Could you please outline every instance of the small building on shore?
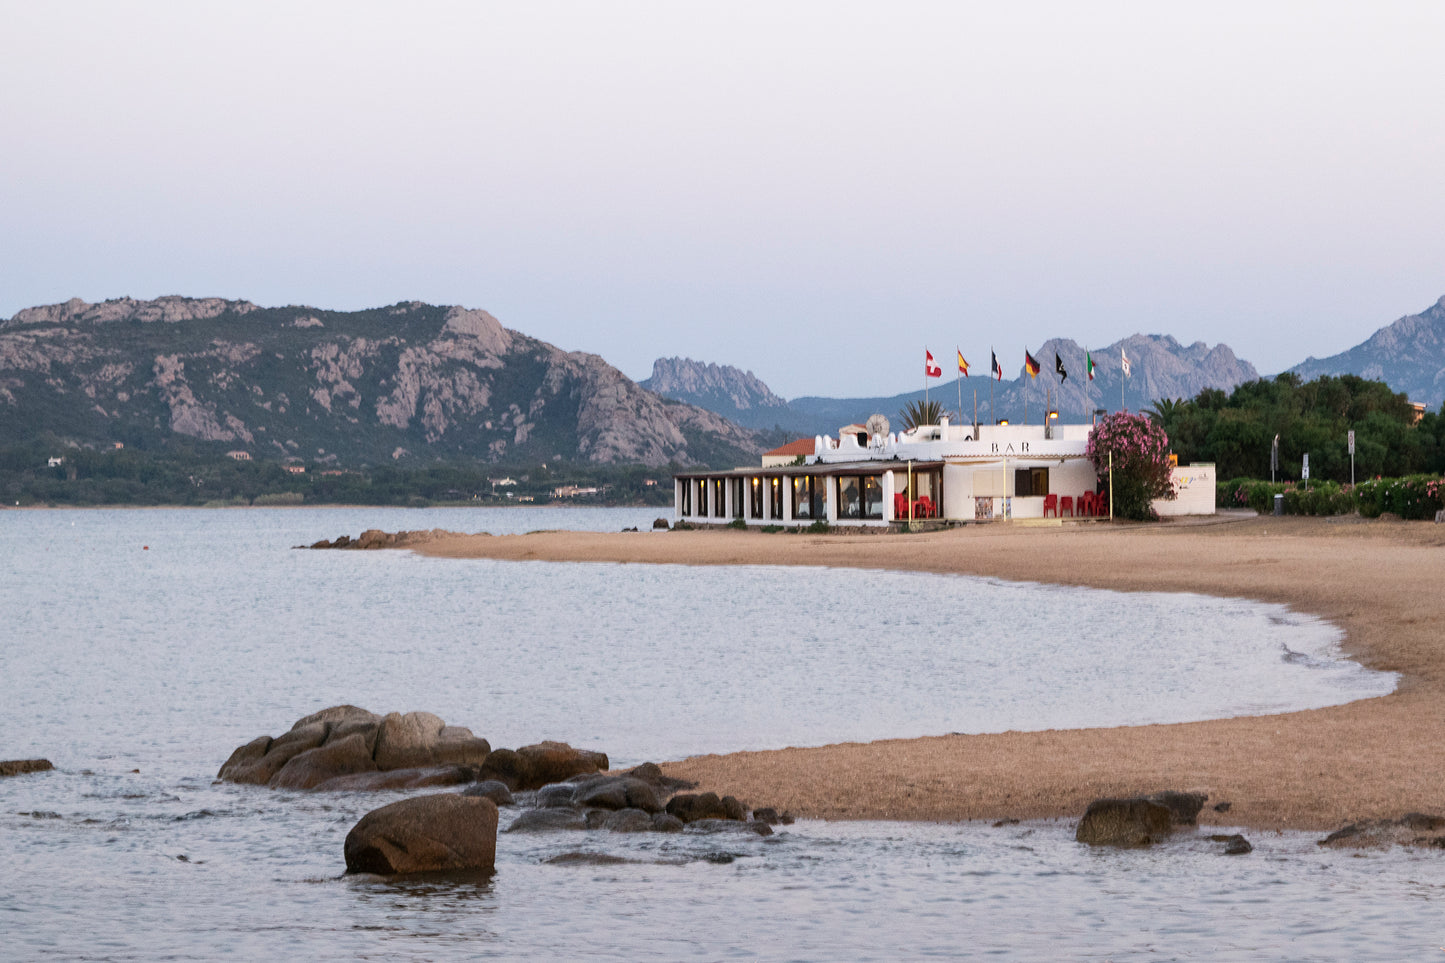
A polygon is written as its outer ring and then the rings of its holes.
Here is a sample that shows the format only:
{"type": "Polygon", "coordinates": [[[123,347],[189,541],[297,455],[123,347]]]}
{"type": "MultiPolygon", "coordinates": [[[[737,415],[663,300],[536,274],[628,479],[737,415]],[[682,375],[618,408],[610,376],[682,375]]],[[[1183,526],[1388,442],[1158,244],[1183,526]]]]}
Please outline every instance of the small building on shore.
{"type": "MultiPolygon", "coordinates": [[[[674,520],[698,524],[805,526],[820,522],[835,525],[884,528],[912,521],[937,524],[1108,515],[1107,495],[1100,493],[1095,471],[1086,451],[1092,424],[1008,425],[952,425],[946,420],[898,433],[873,432],[853,424],[833,436],[816,436],[809,447],[795,442],[765,456],[763,466],[678,472],[674,477],[674,520]]],[[[1195,466],[1201,470],[1175,469],[1175,475],[1187,474],[1188,501],[1159,503],[1161,514],[1214,513],[1213,466],[1195,466]]]]}

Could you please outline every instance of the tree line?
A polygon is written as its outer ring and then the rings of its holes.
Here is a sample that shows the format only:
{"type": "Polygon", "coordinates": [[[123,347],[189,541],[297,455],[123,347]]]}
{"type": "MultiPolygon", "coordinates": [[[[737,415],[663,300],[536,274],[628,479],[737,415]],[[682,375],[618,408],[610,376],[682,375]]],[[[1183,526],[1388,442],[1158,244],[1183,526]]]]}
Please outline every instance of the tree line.
{"type": "Polygon", "coordinates": [[[282,461],[237,460],[197,447],[175,445],[159,451],[78,447],[51,437],[0,448],[0,503],[7,507],[42,505],[67,506],[130,505],[212,506],[254,504],[321,504],[348,505],[515,504],[518,500],[553,501],[553,489],[565,485],[599,489],[597,493],[559,499],[569,504],[671,504],[673,468],[562,463],[502,466],[488,463],[436,463],[424,466],[382,465],[347,468],[324,462],[301,464],[305,472],[293,472],[282,461]]]}
{"type": "Polygon", "coordinates": [[[1320,377],[1307,383],[1292,373],[1243,383],[1228,394],[1218,389],[1206,389],[1192,399],[1160,399],[1146,413],[1166,432],[1172,450],[1182,463],[1214,462],[1220,479],[1250,478],[1271,479],[1271,447],[1279,437],[1278,480],[1300,479],[1303,456],[1308,452],[1311,479],[1348,483],[1352,477],[1347,432],[1356,432],[1355,475],[1359,481],[1378,476],[1397,477],[1424,473],[1445,474],[1445,408],[1419,416],[1404,394],[1393,392],[1387,384],[1350,375],[1320,377]]]}

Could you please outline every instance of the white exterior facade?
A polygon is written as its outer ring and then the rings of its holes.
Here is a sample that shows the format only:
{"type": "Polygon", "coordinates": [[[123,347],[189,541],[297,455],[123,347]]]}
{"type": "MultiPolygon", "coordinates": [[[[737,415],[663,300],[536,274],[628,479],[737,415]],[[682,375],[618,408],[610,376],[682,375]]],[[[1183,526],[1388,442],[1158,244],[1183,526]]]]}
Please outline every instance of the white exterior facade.
{"type": "Polygon", "coordinates": [[[1011,426],[954,426],[945,422],[898,434],[863,436],[849,432],[815,438],[813,454],[801,465],[680,473],[675,478],[675,520],[699,524],[725,524],[741,520],[746,524],[804,526],[825,520],[829,525],[885,526],[914,519],[959,522],[1078,514],[1084,494],[1095,491],[1095,471],[1084,454],[1091,425],[1011,426]]]}
{"type": "MultiPolygon", "coordinates": [[[[674,478],[675,520],[698,524],[742,524],[804,527],[821,521],[831,525],[882,527],[917,520],[942,523],[1063,517],[1108,513],[1106,496],[1096,495],[1096,473],[1085,453],[1092,425],[951,425],[945,422],[887,436],[843,430],[838,437],[817,436],[804,464],[679,473],[674,478]],[[1097,499],[1097,510],[1087,513],[1086,505],[1097,499]]],[[[1176,500],[1155,502],[1159,515],[1213,514],[1215,510],[1214,465],[1198,465],[1173,469],[1176,500]]]]}

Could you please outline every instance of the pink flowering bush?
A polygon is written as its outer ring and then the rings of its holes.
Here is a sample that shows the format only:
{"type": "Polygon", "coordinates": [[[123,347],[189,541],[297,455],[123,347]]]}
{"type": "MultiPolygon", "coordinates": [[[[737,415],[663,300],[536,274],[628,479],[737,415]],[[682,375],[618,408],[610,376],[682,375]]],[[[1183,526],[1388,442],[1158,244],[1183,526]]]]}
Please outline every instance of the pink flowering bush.
{"type": "Polygon", "coordinates": [[[1111,453],[1114,513],[1119,517],[1144,520],[1157,518],[1151,504],[1154,499],[1173,499],[1174,493],[1170,480],[1168,438],[1160,426],[1144,415],[1121,412],[1103,418],[1091,431],[1086,450],[1101,480],[1109,480],[1111,453]]]}
{"type": "Polygon", "coordinates": [[[1366,517],[1376,517],[1387,511],[1405,519],[1432,519],[1445,505],[1445,480],[1434,476],[1415,475],[1402,478],[1377,478],[1360,483],[1356,489],[1359,512],[1366,517]]]}

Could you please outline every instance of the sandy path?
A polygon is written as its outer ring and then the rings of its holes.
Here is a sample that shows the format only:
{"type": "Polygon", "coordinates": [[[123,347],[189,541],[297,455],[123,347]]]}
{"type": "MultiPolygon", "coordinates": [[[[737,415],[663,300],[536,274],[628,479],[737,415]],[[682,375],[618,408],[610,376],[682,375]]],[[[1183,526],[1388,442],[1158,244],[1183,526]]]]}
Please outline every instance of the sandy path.
{"type": "Polygon", "coordinates": [[[695,564],[809,564],[972,574],[1124,590],[1179,590],[1276,602],[1330,619],[1346,631],[1346,649],[1367,666],[1403,672],[1401,689],[1391,696],[1308,712],[1187,724],[928,738],[695,757],[664,766],[668,772],[756,805],[770,805],[821,818],[976,819],[1074,817],[1095,797],[1173,788],[1207,791],[1211,802],[1231,802],[1227,815],[1206,808],[1202,821],[1259,828],[1326,829],[1356,819],[1445,809],[1445,525],[1353,519],[1253,518],[1208,524],[1117,525],[1086,523],[1047,528],[993,525],[914,535],[805,535],[723,531],[600,534],[552,532],[517,536],[447,538],[416,547],[435,556],[695,564]]]}

